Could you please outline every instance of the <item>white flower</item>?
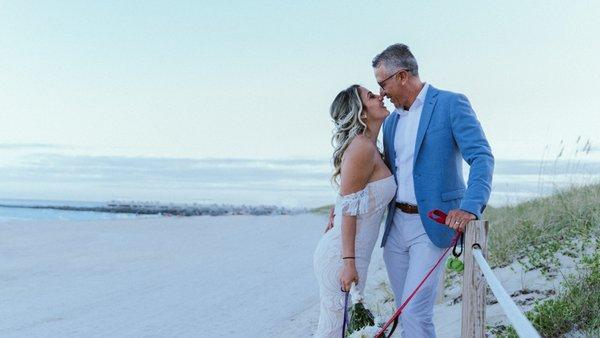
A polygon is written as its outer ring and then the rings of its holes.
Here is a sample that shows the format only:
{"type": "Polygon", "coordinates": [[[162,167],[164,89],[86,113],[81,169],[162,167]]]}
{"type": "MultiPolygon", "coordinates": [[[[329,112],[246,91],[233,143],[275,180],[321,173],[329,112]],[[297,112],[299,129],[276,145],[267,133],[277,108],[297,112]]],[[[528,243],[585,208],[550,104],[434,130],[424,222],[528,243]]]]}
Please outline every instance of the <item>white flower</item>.
{"type": "Polygon", "coordinates": [[[352,302],[352,304],[362,303],[364,299],[360,292],[357,288],[354,282],[352,282],[350,290],[350,294],[352,302]]]}
{"type": "Polygon", "coordinates": [[[355,331],[346,338],[370,338],[374,337],[377,333],[379,329],[379,327],[375,326],[368,326],[356,331],[355,331]]]}

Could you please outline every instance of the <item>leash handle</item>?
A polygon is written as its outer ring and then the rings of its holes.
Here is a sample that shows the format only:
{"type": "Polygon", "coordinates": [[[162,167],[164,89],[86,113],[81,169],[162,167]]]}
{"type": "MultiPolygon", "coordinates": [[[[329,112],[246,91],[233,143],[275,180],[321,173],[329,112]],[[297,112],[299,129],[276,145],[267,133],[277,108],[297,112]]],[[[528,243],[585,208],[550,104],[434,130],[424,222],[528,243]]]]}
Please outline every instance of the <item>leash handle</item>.
{"type": "Polygon", "coordinates": [[[442,210],[438,209],[435,209],[428,212],[428,217],[436,222],[441,224],[445,224],[445,223],[447,216],[442,210]]]}
{"type": "Polygon", "coordinates": [[[345,337],[347,322],[347,316],[348,304],[349,292],[342,289],[340,290],[345,293],[344,310],[343,319],[342,334],[342,338],[346,338],[345,337]]]}
{"type": "MultiPolygon", "coordinates": [[[[435,209],[428,212],[428,217],[438,223],[446,225],[445,224],[446,218],[447,218],[447,214],[442,211],[443,210],[437,209],[435,209]]],[[[463,251],[464,245],[464,238],[463,233],[460,233],[460,237],[459,238],[453,246],[452,252],[453,256],[457,258],[461,256],[463,251]],[[459,253],[457,250],[457,247],[460,240],[461,249],[459,253]]]]}

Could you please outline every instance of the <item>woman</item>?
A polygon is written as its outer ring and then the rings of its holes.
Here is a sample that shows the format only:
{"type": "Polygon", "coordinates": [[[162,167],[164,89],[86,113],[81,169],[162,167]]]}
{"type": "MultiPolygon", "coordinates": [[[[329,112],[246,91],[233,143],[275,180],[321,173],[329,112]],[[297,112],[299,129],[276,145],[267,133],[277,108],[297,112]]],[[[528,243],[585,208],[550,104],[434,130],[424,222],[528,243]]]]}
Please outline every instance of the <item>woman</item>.
{"type": "Polygon", "coordinates": [[[335,150],[333,155],[334,173],[332,179],[340,188],[335,207],[335,216],[332,228],[326,232],[319,242],[314,254],[314,268],[319,285],[321,302],[319,322],[316,337],[339,337],[343,326],[344,291],[348,291],[352,282],[356,283],[357,290],[363,292],[372,251],[378,237],[380,225],[385,208],[394,196],[396,191],[396,182],[384,162],[377,146],[377,138],[383,121],[389,114],[383,103],[383,98],[358,85],[353,85],[338,94],[331,105],[330,112],[336,128],[333,140],[335,150]]]}

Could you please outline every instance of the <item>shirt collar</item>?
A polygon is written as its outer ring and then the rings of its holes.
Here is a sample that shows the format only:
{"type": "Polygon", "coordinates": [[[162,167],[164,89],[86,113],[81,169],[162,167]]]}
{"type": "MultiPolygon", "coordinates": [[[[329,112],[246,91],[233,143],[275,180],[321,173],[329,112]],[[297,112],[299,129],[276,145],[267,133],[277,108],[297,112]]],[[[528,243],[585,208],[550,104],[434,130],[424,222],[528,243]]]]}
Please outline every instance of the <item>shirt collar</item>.
{"type": "Polygon", "coordinates": [[[430,85],[426,82],[408,111],[401,107],[395,109],[396,112],[401,115],[406,115],[409,111],[413,111],[421,107],[424,103],[429,86],[430,85]]]}

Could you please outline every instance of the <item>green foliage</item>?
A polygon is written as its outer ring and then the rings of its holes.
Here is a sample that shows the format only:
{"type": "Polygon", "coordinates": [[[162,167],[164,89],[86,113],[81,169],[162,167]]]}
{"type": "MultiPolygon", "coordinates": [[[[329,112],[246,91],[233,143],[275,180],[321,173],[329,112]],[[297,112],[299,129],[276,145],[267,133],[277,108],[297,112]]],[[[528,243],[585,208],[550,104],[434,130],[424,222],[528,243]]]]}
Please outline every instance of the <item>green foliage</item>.
{"type": "Polygon", "coordinates": [[[310,212],[318,214],[329,214],[330,210],[333,206],[334,205],[326,205],[324,206],[323,206],[311,209],[310,212]]]}
{"type": "Polygon", "coordinates": [[[526,263],[529,268],[540,268],[546,272],[558,264],[556,253],[560,252],[572,256],[581,251],[584,246],[593,244],[593,238],[600,233],[600,183],[581,187],[575,187],[560,191],[549,197],[539,198],[513,206],[486,209],[485,217],[490,223],[488,249],[489,247],[489,261],[492,266],[503,266],[509,264],[517,258],[528,258],[526,263]]]}
{"type": "Polygon", "coordinates": [[[366,309],[362,303],[355,303],[349,310],[349,319],[346,334],[349,335],[354,331],[358,331],[363,328],[369,326],[375,325],[374,320],[374,315],[367,309],[366,309]]]}
{"type": "MultiPolygon", "coordinates": [[[[526,315],[543,337],[559,337],[575,329],[587,332],[591,335],[600,332],[600,286],[600,252],[596,251],[593,255],[584,257],[582,261],[582,267],[579,274],[568,278],[564,281],[565,291],[556,298],[537,303],[526,315]]],[[[500,333],[497,337],[518,337],[514,329],[510,327],[504,332],[500,333]]]]}
{"type": "MultiPolygon", "coordinates": [[[[528,269],[539,269],[543,273],[555,271],[559,264],[557,252],[572,257],[582,257],[579,274],[566,278],[563,283],[564,289],[556,298],[537,302],[526,315],[543,337],[559,337],[573,330],[578,330],[594,337],[600,330],[600,257],[598,237],[600,233],[600,184],[593,184],[582,187],[574,187],[559,191],[554,195],[533,200],[513,206],[486,209],[485,218],[490,221],[489,242],[489,260],[492,265],[503,266],[511,263],[516,259],[528,269]],[[591,250],[592,254],[586,257],[586,249],[591,250]]],[[[517,332],[510,326],[506,327],[500,326],[489,331],[499,337],[517,338],[517,332]]]]}

